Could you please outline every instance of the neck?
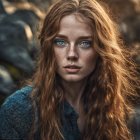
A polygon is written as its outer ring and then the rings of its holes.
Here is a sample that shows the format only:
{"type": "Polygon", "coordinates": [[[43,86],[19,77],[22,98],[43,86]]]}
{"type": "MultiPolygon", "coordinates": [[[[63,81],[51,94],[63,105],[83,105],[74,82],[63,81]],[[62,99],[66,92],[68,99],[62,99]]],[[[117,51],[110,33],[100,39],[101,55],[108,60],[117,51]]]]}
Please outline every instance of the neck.
{"type": "Polygon", "coordinates": [[[84,80],[79,82],[70,82],[62,81],[62,83],[65,93],[65,97],[68,102],[75,108],[75,107],[78,108],[76,107],[81,106],[81,97],[84,91],[87,81],[87,79],[84,80]]]}

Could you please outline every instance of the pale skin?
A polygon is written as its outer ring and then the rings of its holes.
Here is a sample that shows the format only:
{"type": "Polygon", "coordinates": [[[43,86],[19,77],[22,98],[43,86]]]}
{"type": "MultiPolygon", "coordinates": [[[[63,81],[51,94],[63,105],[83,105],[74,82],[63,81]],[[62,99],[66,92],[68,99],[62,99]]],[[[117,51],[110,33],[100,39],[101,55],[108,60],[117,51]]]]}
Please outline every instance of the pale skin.
{"type": "Polygon", "coordinates": [[[97,54],[93,46],[93,39],[91,29],[81,17],[77,15],[73,14],[63,17],[60,23],[60,29],[54,41],[54,49],[57,65],[57,72],[61,78],[61,81],[64,88],[65,94],[65,96],[67,100],[79,115],[79,117],[77,121],[78,125],[80,131],[82,131],[84,126],[84,117],[85,115],[83,109],[83,105],[81,101],[81,94],[82,96],[84,90],[87,83],[87,79],[88,77],[95,68],[97,56],[97,54]]]}

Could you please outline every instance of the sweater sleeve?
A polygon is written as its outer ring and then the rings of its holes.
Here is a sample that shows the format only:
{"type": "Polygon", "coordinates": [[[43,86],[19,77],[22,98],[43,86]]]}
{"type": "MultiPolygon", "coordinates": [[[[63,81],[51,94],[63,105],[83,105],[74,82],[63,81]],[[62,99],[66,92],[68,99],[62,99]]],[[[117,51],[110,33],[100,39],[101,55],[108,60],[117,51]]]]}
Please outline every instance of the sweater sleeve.
{"type": "Polygon", "coordinates": [[[27,139],[28,135],[29,132],[31,127],[32,121],[32,106],[31,101],[29,95],[29,93],[31,93],[32,88],[28,86],[23,88],[22,89],[17,91],[7,98],[3,104],[0,109],[0,139],[27,139]]]}

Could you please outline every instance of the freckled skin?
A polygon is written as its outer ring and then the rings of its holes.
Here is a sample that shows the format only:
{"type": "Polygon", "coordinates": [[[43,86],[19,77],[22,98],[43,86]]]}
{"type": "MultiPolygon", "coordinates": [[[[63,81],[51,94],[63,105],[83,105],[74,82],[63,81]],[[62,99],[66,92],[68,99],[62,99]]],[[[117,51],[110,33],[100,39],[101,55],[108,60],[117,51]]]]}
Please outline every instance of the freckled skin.
{"type": "Polygon", "coordinates": [[[97,55],[94,49],[94,48],[93,44],[91,47],[85,49],[83,48],[78,47],[76,43],[78,42],[79,38],[84,36],[85,37],[90,36],[90,40],[92,40],[93,41],[91,29],[79,16],[79,18],[73,14],[63,17],[60,23],[60,29],[58,33],[58,37],[60,35],[65,37],[67,42],[69,42],[69,45],[65,47],[58,47],[58,46],[54,44],[54,50],[56,59],[57,67],[57,72],[62,79],[63,80],[67,82],[79,82],[85,80],[88,75],[95,69],[96,59],[97,59],[97,55]],[[64,67],[67,65],[71,65],[69,64],[73,64],[80,67],[80,69],[74,73],[69,73],[64,67]]]}

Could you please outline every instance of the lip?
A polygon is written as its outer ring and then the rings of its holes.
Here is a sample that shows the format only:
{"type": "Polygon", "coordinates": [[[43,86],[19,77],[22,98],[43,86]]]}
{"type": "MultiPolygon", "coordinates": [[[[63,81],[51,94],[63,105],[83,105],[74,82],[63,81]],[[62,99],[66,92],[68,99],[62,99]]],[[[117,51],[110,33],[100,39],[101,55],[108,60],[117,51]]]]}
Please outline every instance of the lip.
{"type": "Polygon", "coordinates": [[[67,65],[63,67],[65,68],[64,69],[69,73],[75,73],[80,72],[78,71],[82,68],[80,66],[74,65],[67,65]]]}

